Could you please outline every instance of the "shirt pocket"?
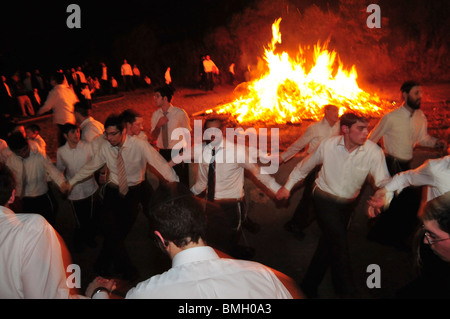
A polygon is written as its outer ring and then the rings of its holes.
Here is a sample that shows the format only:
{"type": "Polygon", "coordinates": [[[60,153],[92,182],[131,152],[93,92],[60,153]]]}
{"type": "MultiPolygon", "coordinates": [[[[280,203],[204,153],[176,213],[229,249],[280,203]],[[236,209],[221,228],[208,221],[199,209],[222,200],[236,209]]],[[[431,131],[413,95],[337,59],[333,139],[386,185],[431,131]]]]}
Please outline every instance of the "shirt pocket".
{"type": "Polygon", "coordinates": [[[352,167],[352,179],[355,183],[355,185],[359,185],[362,186],[362,185],[365,181],[369,173],[370,169],[369,167],[359,166],[356,165],[352,167]]]}

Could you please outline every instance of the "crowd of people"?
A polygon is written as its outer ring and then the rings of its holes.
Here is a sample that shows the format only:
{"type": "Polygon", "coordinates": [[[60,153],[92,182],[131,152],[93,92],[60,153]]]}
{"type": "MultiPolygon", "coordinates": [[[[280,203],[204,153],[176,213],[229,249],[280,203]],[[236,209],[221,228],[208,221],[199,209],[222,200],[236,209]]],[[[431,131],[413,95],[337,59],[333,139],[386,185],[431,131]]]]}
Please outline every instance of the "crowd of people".
{"type": "MultiPolygon", "coordinates": [[[[86,63],[80,66],[57,71],[65,76],[64,83],[73,89],[78,99],[84,101],[88,107],[92,107],[92,101],[98,97],[113,94],[117,94],[119,90],[128,91],[143,87],[149,87],[151,84],[151,79],[146,75],[141,74],[139,67],[135,64],[132,67],[125,58],[122,64],[117,70],[111,71],[107,65],[102,61],[98,66],[93,67],[86,63]]],[[[34,72],[24,71],[16,71],[11,76],[1,75],[2,84],[0,86],[0,115],[12,118],[21,119],[25,119],[38,115],[39,110],[47,99],[49,93],[53,87],[51,83],[51,75],[41,73],[37,68],[34,72]]]]}
{"type": "MultiPolygon", "coordinates": [[[[203,126],[205,140],[193,148],[190,159],[185,153],[187,141],[173,131],[181,128],[188,133],[192,132],[189,116],[183,108],[174,106],[174,87],[166,84],[155,89],[154,98],[157,109],[152,116],[150,137],[143,132],[143,118],[136,110],[128,109],[119,114],[111,113],[103,124],[92,117],[89,104],[79,96],[60,71],[52,76],[53,87],[39,112],[53,111],[53,119],[59,140],[56,165],[46,155],[45,144],[36,125],[11,125],[5,140],[0,140],[0,181],[1,185],[0,220],[1,236],[6,237],[0,244],[0,262],[10,268],[0,274],[0,296],[8,298],[51,298],[71,296],[63,278],[61,249],[55,230],[56,200],[52,188],[66,195],[77,222],[73,250],[83,251],[84,247],[96,245],[95,236],[104,237],[93,269],[98,276],[89,287],[88,298],[103,294],[107,297],[114,287],[113,277],[131,281],[138,278],[138,272],[129,255],[125,243],[141,210],[147,217],[152,234],[162,250],[172,259],[172,268],[163,274],[145,280],[129,291],[125,298],[318,298],[318,288],[329,268],[336,293],[343,298],[354,298],[359,294],[354,279],[346,231],[366,181],[372,180],[375,192],[368,202],[368,215],[375,221],[373,226],[386,229],[368,234],[369,239],[396,244],[408,242],[408,236],[420,226],[421,243],[432,249],[448,267],[450,257],[448,221],[450,217],[448,195],[450,183],[449,156],[427,161],[416,170],[410,168],[414,147],[418,145],[447,151],[447,141],[428,135],[426,117],[420,108],[422,88],[418,82],[408,81],[400,87],[404,101],[401,107],[386,114],[372,131],[368,131],[368,120],[357,113],[348,112],[339,117],[339,106],[325,105],[323,120],[314,124],[280,156],[280,163],[285,163],[303,149],[307,154],[294,168],[284,185],[280,184],[251,158],[248,147],[234,142],[233,136],[227,136],[225,122],[218,118],[205,119],[203,126]],[[257,233],[259,226],[248,217],[244,186],[245,172],[252,174],[275,199],[281,201],[289,198],[294,187],[304,181],[304,193],[294,216],[286,225],[287,230],[304,236],[303,231],[315,218],[321,231],[319,243],[304,277],[299,283],[302,292],[287,288],[275,271],[257,262],[249,261],[254,253],[250,247],[239,245],[244,228],[257,233]],[[22,257],[32,264],[32,256],[42,253],[49,258],[39,271],[55,279],[27,291],[24,281],[35,270],[17,263],[22,257]],[[425,205],[413,205],[416,192],[408,193],[407,188],[429,187],[425,205]],[[147,165],[153,168],[159,181],[159,187],[154,189],[149,182],[147,165]],[[19,236],[30,237],[37,232],[42,236],[42,244],[29,240],[18,246],[19,236]],[[197,174],[190,182],[189,171],[191,162],[199,163],[197,174]],[[404,193],[410,203],[405,210],[398,207],[404,193]],[[394,216],[402,214],[400,223],[394,216]],[[383,139],[382,147],[376,143],[383,139]]],[[[131,77],[129,65],[122,68],[123,76],[131,77]]],[[[419,287],[433,287],[423,277],[419,287]]],[[[128,88],[133,90],[132,78],[126,78],[128,88]]]]}

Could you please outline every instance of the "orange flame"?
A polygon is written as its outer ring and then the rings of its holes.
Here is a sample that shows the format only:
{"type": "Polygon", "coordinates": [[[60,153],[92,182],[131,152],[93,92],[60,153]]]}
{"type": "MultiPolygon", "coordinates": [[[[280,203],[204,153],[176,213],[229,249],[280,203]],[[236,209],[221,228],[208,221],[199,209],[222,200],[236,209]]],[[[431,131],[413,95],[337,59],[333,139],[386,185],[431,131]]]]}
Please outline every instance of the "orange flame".
{"type": "Polygon", "coordinates": [[[338,67],[336,71],[336,52],[327,50],[327,43],[322,46],[318,43],[314,48],[314,62],[312,67],[307,73],[305,55],[301,47],[297,60],[291,59],[287,53],[275,54],[274,51],[277,43],[281,43],[281,34],[279,30],[280,18],[272,24],[273,39],[265,51],[264,59],[267,64],[269,71],[262,75],[259,79],[246,83],[247,89],[238,98],[230,103],[222,105],[213,110],[206,111],[206,113],[229,114],[233,115],[239,123],[262,121],[268,124],[301,123],[303,119],[318,120],[323,116],[323,106],[327,104],[333,104],[339,107],[341,114],[349,110],[370,117],[380,117],[385,110],[393,106],[388,102],[382,100],[375,94],[369,94],[360,89],[357,83],[357,73],[354,64],[349,72],[345,70],[340,60],[338,59],[338,67]]]}

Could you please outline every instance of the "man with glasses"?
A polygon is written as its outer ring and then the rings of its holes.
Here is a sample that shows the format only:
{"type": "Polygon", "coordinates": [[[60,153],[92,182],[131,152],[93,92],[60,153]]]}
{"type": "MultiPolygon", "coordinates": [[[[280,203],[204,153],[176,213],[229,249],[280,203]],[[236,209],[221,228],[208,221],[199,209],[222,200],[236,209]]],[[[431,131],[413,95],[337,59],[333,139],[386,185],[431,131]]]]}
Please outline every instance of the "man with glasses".
{"type": "Polygon", "coordinates": [[[132,280],[138,273],[129,259],[124,243],[135,222],[138,211],[138,206],[141,201],[147,164],[155,168],[162,178],[169,182],[178,182],[179,178],[168,164],[156,150],[148,143],[134,136],[128,136],[121,117],[112,113],[105,122],[105,135],[107,142],[101,144],[93,159],[81,168],[78,173],[69,180],[68,190],[70,191],[73,186],[88,177],[101,167],[106,164],[109,172],[108,182],[105,187],[103,203],[107,218],[105,222],[105,239],[98,259],[94,266],[97,273],[103,276],[110,276],[113,271],[124,276],[122,278],[132,280]]]}
{"type": "Polygon", "coordinates": [[[412,298],[435,299],[450,298],[450,191],[427,202],[423,210],[420,212],[418,217],[423,224],[421,228],[418,232],[417,255],[417,261],[420,271],[419,276],[398,292],[397,297],[402,298],[412,298]]]}

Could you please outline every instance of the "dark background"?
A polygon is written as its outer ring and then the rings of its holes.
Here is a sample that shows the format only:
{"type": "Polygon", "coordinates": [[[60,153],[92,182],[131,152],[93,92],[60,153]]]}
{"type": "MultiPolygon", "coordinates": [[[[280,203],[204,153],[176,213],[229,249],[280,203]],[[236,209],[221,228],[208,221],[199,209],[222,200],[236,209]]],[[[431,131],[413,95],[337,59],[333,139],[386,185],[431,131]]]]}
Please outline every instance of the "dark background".
{"type": "Polygon", "coordinates": [[[137,64],[143,74],[149,75],[153,81],[161,80],[167,67],[171,66],[173,82],[185,85],[193,84],[197,76],[201,54],[209,53],[222,72],[226,71],[230,62],[235,62],[240,76],[257,64],[257,57],[262,57],[264,48],[271,39],[271,25],[279,16],[283,19],[280,26],[283,43],[280,48],[295,56],[300,45],[312,45],[329,40],[329,48],[335,49],[346,66],[356,65],[361,80],[374,81],[397,80],[410,77],[425,81],[449,81],[450,6],[446,0],[378,0],[303,1],[297,0],[206,0],[184,1],[13,1],[3,4],[0,15],[1,38],[0,43],[0,72],[8,76],[17,71],[23,72],[38,69],[45,73],[79,66],[97,71],[99,63],[103,61],[109,66],[110,72],[118,74],[124,57],[131,64],[137,64]],[[381,6],[382,29],[369,29],[366,25],[367,14],[366,9],[372,2],[381,6]],[[77,3],[81,9],[81,29],[70,29],[65,25],[70,13],[65,12],[70,3],[77,3]]]}

